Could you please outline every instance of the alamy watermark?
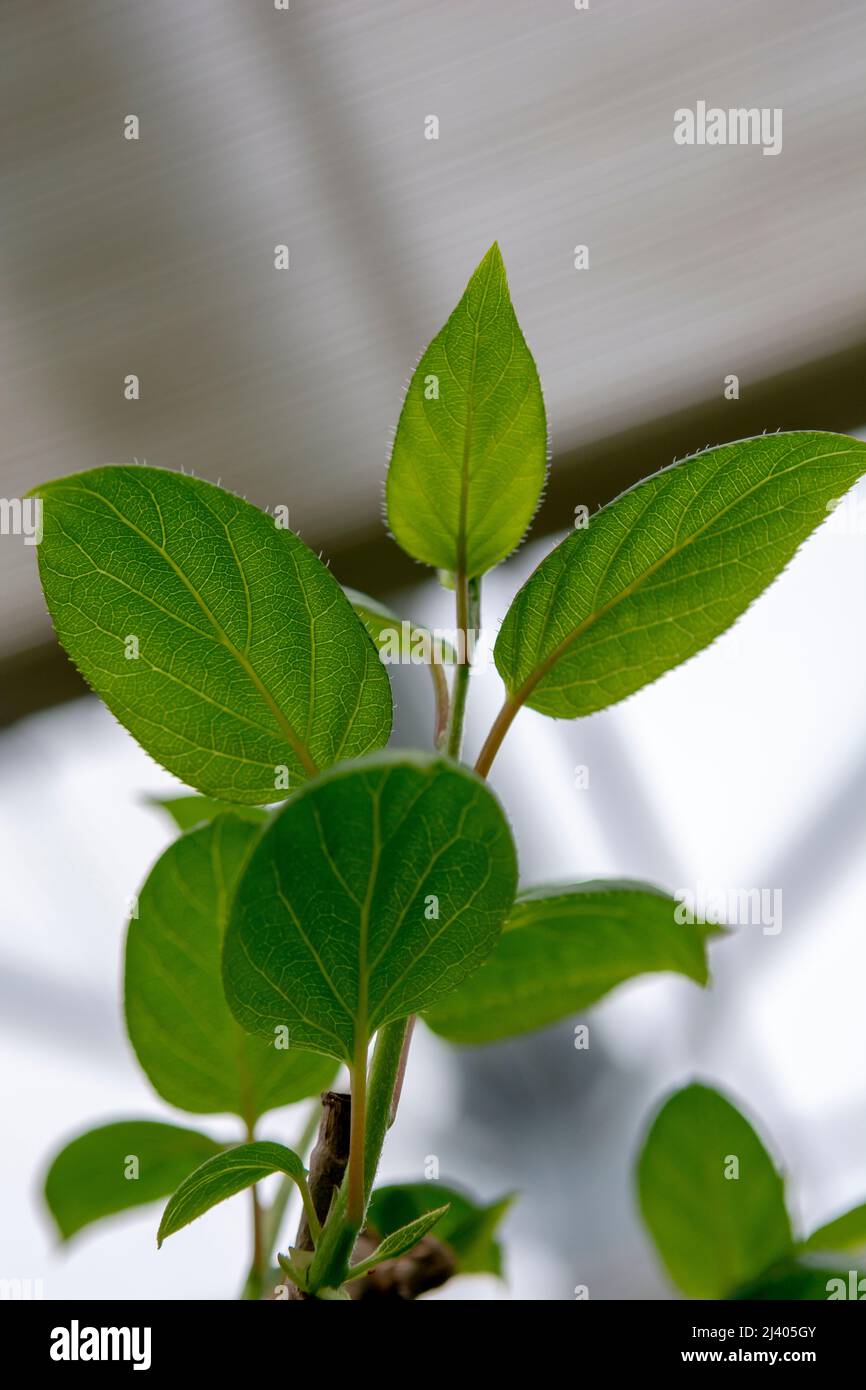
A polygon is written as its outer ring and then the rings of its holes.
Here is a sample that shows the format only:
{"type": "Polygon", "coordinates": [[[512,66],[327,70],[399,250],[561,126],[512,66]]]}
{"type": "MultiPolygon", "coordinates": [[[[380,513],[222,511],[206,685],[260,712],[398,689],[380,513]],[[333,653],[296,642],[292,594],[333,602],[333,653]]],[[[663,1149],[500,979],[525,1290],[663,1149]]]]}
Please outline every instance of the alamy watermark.
{"type": "Polygon", "coordinates": [[[25,545],[40,545],[43,534],[43,503],[41,498],[35,497],[22,498],[0,498],[0,535],[5,536],[10,535],[23,536],[25,545]]]}
{"type": "Polygon", "coordinates": [[[828,1301],[848,1300],[857,1301],[866,1301],[866,1278],[857,1270],[848,1270],[847,1275],[847,1281],[841,1276],[831,1277],[825,1285],[828,1301]]]}
{"type": "Polygon", "coordinates": [[[44,1282],[42,1278],[0,1277],[0,1301],[22,1301],[43,1300],[45,1297],[44,1282]]]}
{"type": "Polygon", "coordinates": [[[489,639],[482,630],[468,629],[429,629],[417,627],[405,620],[398,626],[381,628],[377,634],[377,643],[380,659],[384,665],[429,665],[433,663],[448,666],[469,664],[473,672],[484,668],[492,662],[492,647],[489,639]]]}
{"type": "Polygon", "coordinates": [[[56,1326],[51,1333],[50,1358],[55,1361],[131,1361],[133,1370],[148,1370],[151,1365],[151,1327],[111,1327],[82,1325],[74,1318],[69,1326],[56,1326]]]}
{"type": "Polygon", "coordinates": [[[698,100],[694,109],[680,108],[674,112],[673,141],[679,145],[748,145],[761,146],[763,155],[775,156],[781,152],[783,139],[783,110],[779,108],[729,108],[708,107],[706,101],[698,100]]]}
{"type": "Polygon", "coordinates": [[[747,926],[760,926],[764,935],[775,936],[782,931],[782,888],[734,888],[720,889],[697,883],[693,888],[678,888],[673,895],[677,904],[674,914],[675,921],[680,924],[747,926]]]}

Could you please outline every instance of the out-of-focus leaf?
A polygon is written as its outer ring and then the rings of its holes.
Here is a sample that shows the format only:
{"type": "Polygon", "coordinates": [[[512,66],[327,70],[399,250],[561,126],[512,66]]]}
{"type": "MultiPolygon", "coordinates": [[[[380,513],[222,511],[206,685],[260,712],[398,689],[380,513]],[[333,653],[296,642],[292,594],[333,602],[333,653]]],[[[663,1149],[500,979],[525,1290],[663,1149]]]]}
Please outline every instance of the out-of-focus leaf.
{"type": "Polygon", "coordinates": [[[833,1251],[866,1250],[866,1204],[861,1204],[822,1226],[812,1233],[803,1244],[802,1249],[828,1252],[833,1251]]]}
{"type": "Polygon", "coordinates": [[[435,1232],[436,1237],[450,1246],[457,1258],[457,1272],[461,1274],[488,1273],[502,1277],[502,1250],[494,1234],[514,1199],[509,1195],[486,1205],[477,1202],[458,1190],[437,1181],[382,1186],[373,1191],[367,1217],[367,1226],[380,1235],[388,1235],[423,1214],[435,1210],[445,1203],[448,1209],[438,1222],[435,1232]]]}
{"type": "Polygon", "coordinates": [[[435,661],[441,664],[453,664],[456,660],[456,654],[452,645],[442,637],[426,628],[398,615],[377,600],[344,585],[344,592],[386,661],[400,659],[406,664],[430,664],[435,661]]]}
{"type": "Polygon", "coordinates": [[[252,823],[262,824],[268,819],[268,812],[263,808],[238,805],[194,794],[162,798],[153,796],[146,798],[148,804],[165,812],[182,833],[212,820],[221,813],[231,812],[252,823]]]}
{"type": "Polygon", "coordinates": [[[168,1196],[202,1161],[219,1153],[223,1146],[202,1133],[170,1124],[144,1120],[125,1120],[108,1124],[86,1132],[68,1143],[54,1158],[44,1181],[45,1199],[62,1238],[67,1240],[93,1222],[168,1196]]]}
{"type": "Polygon", "coordinates": [[[833,1301],[863,1298],[866,1294],[866,1278],[861,1286],[859,1281],[863,1278],[863,1271],[834,1268],[804,1259],[797,1260],[791,1259],[775,1266],[756,1280],[728,1296],[737,1301],[833,1301]]]}
{"type": "Polygon", "coordinates": [[[307,1052],[288,1049],[286,1037],[272,1033],[269,1041],[250,1036],[239,1027],[226,1003],[220,969],[224,934],[235,886],[261,833],[261,827],[231,813],[223,814],[172,843],[153,867],[138,899],[138,915],[132,918],[127,935],[125,1004],[128,1032],[141,1065],[159,1094],[173,1105],[195,1113],[232,1112],[251,1124],[264,1112],[317,1093],[332,1082],[336,1066],[307,1052]]]}
{"type": "Polygon", "coordinates": [[[624,981],[645,973],[667,971],[679,973],[701,985],[707,984],[706,939],[720,928],[680,924],[675,917],[677,903],[650,885],[612,881],[553,887],[543,887],[519,894],[499,941],[485,965],[425,1015],[425,1020],[436,1032],[456,1043],[485,1043],[536,1029],[591,1005],[624,981]]]}
{"type": "Polygon", "coordinates": [[[669,1274],[689,1298],[723,1298],[761,1276],[766,1269],[794,1254],[782,1178],[754,1129],[737,1109],[717,1091],[695,1083],[673,1094],[660,1109],[643,1144],[637,1174],[641,1212],[669,1274]]]}

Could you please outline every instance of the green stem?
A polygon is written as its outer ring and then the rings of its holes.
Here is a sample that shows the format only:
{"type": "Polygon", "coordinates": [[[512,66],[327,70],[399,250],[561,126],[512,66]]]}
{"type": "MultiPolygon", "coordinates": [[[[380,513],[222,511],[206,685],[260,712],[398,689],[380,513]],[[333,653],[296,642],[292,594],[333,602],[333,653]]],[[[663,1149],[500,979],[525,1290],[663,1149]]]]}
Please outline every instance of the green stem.
{"type": "Polygon", "coordinates": [[[356,1044],[351,1080],[351,1127],[348,1172],[348,1203],[347,1208],[348,1220],[360,1231],[366,1207],[365,1192],[365,1135],[367,1100],[367,1053],[368,1041],[365,1034],[359,1034],[356,1044]]]}
{"type": "Polygon", "coordinates": [[[448,755],[457,761],[461,756],[466,707],[472,660],[471,644],[477,635],[480,624],[480,580],[469,580],[464,572],[455,575],[456,611],[459,650],[458,661],[454,675],[451,704],[445,748],[448,755]]]}
{"type": "MultiPolygon", "coordinates": [[[[261,1298],[266,1270],[266,1260],[264,1236],[263,1214],[258,1195],[257,1185],[253,1184],[251,1190],[253,1247],[252,1260],[245,1287],[242,1295],[244,1299],[257,1300],[261,1298]]],[[[248,1123],[246,1127],[247,1133],[247,1142],[254,1142],[254,1124],[248,1123]]]]}
{"type": "Polygon", "coordinates": [[[410,1023],[410,1018],[402,1018],[383,1027],[378,1033],[370,1074],[365,1154],[366,1160],[366,1197],[369,1201],[387,1131],[392,1121],[392,1108],[395,1089],[403,1058],[404,1043],[410,1023]]]}
{"type": "Polygon", "coordinates": [[[416,1015],[411,1015],[407,1020],[393,1091],[389,1117],[389,1127],[394,1123],[402,1092],[414,1028],[416,1021],[416,1015]]]}
{"type": "Polygon", "coordinates": [[[322,1233],[309,1273],[308,1292],[315,1294],[319,1289],[339,1287],[345,1278],[352,1252],[363,1222],[366,1207],[375,1177],[389,1123],[396,1079],[399,1071],[408,1022],[405,1018],[386,1025],[377,1034],[366,1097],[366,1130],[364,1142],[364,1210],[359,1221],[356,1216],[349,1216],[349,1175],[345,1178],[337,1195],[322,1233]]]}

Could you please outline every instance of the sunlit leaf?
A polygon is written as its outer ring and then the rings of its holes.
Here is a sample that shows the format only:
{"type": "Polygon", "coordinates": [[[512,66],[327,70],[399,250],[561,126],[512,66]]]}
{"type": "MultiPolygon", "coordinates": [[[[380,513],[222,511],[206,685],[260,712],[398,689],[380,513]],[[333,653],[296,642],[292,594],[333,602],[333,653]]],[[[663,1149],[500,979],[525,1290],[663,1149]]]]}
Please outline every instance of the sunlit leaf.
{"type": "Polygon", "coordinates": [[[791,560],[799,546],[828,515],[828,507],[866,473],[866,443],[830,433],[799,432],[764,436],[706,450],[646,479],[595,514],[585,529],[576,529],[549,554],[514,598],[495,644],[495,660],[512,702],[559,718],[586,715],[620,701],[704,648],[730,626],[791,560]]]}
{"type": "Polygon", "coordinates": [[[388,739],[391,721],[390,685],[368,635],[330,572],[291,531],[237,496],[195,478],[158,469],[117,465],[53,481],[37,489],[43,501],[43,539],[38,549],[41,580],[58,637],[87,681],[151,756],[188,785],[215,798],[255,805],[281,800],[291,788],[332,763],[381,747],[388,739]]]}
{"type": "Polygon", "coordinates": [[[385,1023],[434,1004],[477,968],[492,950],[515,893],[516,865],[510,830],[496,799],[479,778],[444,758],[417,753],[374,756],[329,772],[295,795],[265,831],[237,888],[225,949],[224,970],[227,998],[242,1025],[267,1037],[285,1025],[292,1044],[353,1062],[358,1047],[385,1023]]]}
{"type": "Polygon", "coordinates": [[[477,576],[496,565],[519,544],[535,512],[545,480],[547,448],[545,411],[537,371],[512,307],[500,250],[495,243],[476,269],[457,308],[423,354],[410,382],[395,437],[386,490],[388,521],[399,544],[415,558],[441,570],[477,576]]]}

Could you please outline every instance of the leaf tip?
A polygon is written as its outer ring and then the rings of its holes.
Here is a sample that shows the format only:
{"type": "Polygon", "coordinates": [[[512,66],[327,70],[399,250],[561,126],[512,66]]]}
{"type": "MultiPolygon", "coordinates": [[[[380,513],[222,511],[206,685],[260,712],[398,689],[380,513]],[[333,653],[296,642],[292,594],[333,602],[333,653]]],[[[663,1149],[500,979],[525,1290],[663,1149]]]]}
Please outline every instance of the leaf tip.
{"type": "Polygon", "coordinates": [[[480,268],[486,266],[499,271],[504,275],[505,271],[503,255],[498,240],[494,240],[483,257],[480,268]]]}

